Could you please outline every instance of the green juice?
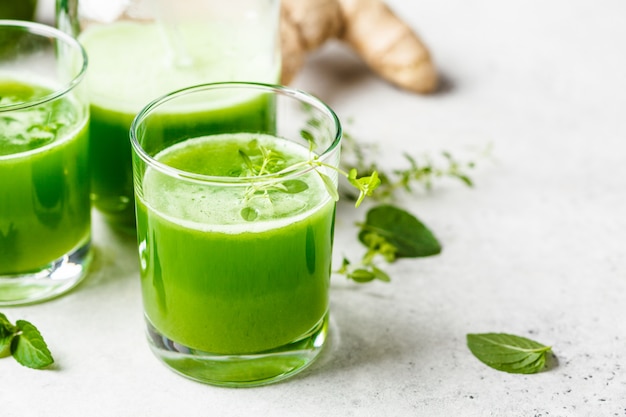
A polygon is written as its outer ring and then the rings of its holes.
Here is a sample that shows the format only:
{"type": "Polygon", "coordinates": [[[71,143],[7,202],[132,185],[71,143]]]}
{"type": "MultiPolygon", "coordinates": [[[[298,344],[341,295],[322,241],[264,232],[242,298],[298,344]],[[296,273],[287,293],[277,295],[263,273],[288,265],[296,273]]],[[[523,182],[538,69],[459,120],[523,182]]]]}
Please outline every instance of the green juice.
{"type": "MultiPolygon", "coordinates": [[[[232,80],[275,82],[278,78],[278,60],[272,54],[275,49],[267,31],[253,25],[245,29],[219,24],[181,24],[176,29],[176,49],[171,43],[166,26],[153,22],[141,23],[127,21],[89,28],[78,37],[89,54],[88,88],[91,102],[90,151],[90,164],[92,168],[92,197],[94,206],[114,224],[126,229],[135,228],[131,152],[128,133],[133,118],[146,104],[162,95],[181,88],[202,83],[232,80]]],[[[263,113],[266,102],[253,99],[240,105],[244,108],[232,107],[231,112],[250,112],[250,106],[263,113]]]]}
{"type": "MultiPolygon", "coordinates": [[[[62,98],[45,103],[27,110],[5,111],[0,113],[0,275],[10,275],[35,272],[89,241],[90,227],[89,174],[87,157],[88,139],[87,112],[81,112],[80,107],[69,98],[62,98]]],[[[0,105],[25,102],[48,95],[51,91],[42,87],[10,79],[0,79],[0,105]]]]}
{"type": "Polygon", "coordinates": [[[34,20],[37,7],[37,0],[0,0],[0,19],[30,20],[34,20]]]}
{"type": "MultiPolygon", "coordinates": [[[[208,186],[167,176],[148,167],[143,175],[142,192],[137,195],[137,221],[144,306],[147,318],[153,327],[167,338],[191,349],[216,354],[243,354],[267,351],[295,342],[323,324],[327,312],[335,206],[316,172],[302,173],[297,179],[307,185],[305,190],[292,194],[270,190],[246,200],[244,194],[248,188],[218,185],[208,186]],[[241,215],[243,207],[253,207],[259,216],[252,221],[245,221],[241,215]]],[[[285,140],[265,135],[227,134],[190,139],[162,151],[156,158],[160,162],[185,171],[214,176],[240,177],[247,167],[238,150],[244,150],[254,161],[260,157],[258,144],[270,150],[289,166],[308,157],[308,150],[285,140]]]]}

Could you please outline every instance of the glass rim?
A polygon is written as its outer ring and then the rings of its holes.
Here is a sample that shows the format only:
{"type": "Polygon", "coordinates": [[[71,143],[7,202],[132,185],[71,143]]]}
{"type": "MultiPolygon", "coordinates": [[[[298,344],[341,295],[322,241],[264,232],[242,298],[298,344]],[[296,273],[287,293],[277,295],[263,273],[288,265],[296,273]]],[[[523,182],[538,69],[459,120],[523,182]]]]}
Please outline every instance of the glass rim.
{"type": "Polygon", "coordinates": [[[82,64],[80,70],[74,75],[70,81],[61,87],[55,89],[51,93],[30,101],[5,105],[0,105],[0,112],[20,110],[37,106],[56,99],[65,95],[79,85],[87,73],[88,57],[86,52],[82,45],[76,39],[56,28],[45,24],[35,22],[16,20],[0,19],[0,30],[8,28],[14,29],[60,41],[78,51],[82,59],[82,64]]]}
{"type": "Polygon", "coordinates": [[[130,129],[130,141],[135,154],[139,157],[150,167],[168,176],[188,180],[196,181],[206,184],[213,183],[223,185],[233,185],[237,186],[248,185],[252,179],[256,182],[269,182],[288,179],[295,176],[300,176],[315,169],[315,167],[309,165],[292,169],[288,167],[280,172],[251,177],[239,177],[215,176],[195,173],[172,167],[157,160],[146,152],[140,143],[136,133],[142,122],[162,105],[180,97],[198,92],[225,89],[247,89],[287,96],[313,106],[324,113],[334,124],[334,136],[329,146],[319,154],[317,160],[322,162],[328,159],[339,147],[343,132],[339,118],[333,110],[320,99],[311,94],[301,90],[276,84],[233,81],[235,82],[220,82],[201,84],[179,89],[161,96],[148,103],[133,119],[130,129]]]}

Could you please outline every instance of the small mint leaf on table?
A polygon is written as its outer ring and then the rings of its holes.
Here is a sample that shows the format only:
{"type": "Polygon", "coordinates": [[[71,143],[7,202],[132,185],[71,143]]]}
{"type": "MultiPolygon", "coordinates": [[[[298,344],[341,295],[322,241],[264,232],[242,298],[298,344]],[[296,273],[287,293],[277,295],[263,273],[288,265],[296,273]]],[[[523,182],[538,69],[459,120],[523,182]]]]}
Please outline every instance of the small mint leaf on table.
{"type": "Polygon", "coordinates": [[[440,253],[442,249],[441,245],[434,235],[424,224],[411,214],[401,209],[391,205],[380,205],[369,210],[367,214],[365,223],[361,224],[361,230],[359,234],[359,240],[367,246],[368,235],[374,233],[385,239],[389,244],[396,248],[395,255],[396,258],[408,257],[422,257],[435,255],[440,253]]]}
{"type": "Polygon", "coordinates": [[[17,329],[8,319],[3,313],[0,313],[0,335],[4,332],[14,333],[17,329]]]}
{"type": "Polygon", "coordinates": [[[524,337],[502,333],[485,333],[481,334],[467,334],[467,346],[475,357],[485,364],[495,369],[509,373],[532,374],[537,373],[545,367],[547,353],[551,351],[551,347],[542,344],[524,337]]]}
{"type": "Polygon", "coordinates": [[[19,332],[13,339],[11,345],[11,352],[14,358],[22,365],[30,368],[37,369],[45,368],[54,362],[53,358],[43,338],[37,328],[29,322],[24,320],[17,320],[16,325],[19,332]]]}
{"type": "Polygon", "coordinates": [[[0,357],[7,356],[10,352],[10,348],[11,342],[14,336],[18,329],[8,320],[4,314],[0,313],[0,357]]]}

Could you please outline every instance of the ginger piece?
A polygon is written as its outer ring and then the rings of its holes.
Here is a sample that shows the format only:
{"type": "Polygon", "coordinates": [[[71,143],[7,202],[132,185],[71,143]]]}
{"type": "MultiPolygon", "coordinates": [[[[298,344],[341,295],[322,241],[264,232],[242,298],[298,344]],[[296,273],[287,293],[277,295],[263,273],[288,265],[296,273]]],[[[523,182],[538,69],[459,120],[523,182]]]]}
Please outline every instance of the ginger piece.
{"type": "Polygon", "coordinates": [[[335,38],[347,43],[364,61],[372,70],[389,82],[401,88],[418,93],[430,93],[436,90],[438,82],[437,71],[426,46],[407,24],[403,21],[381,0],[282,0],[281,21],[281,44],[283,55],[281,83],[288,84],[302,67],[308,53],[320,47],[327,40],[335,38]]]}

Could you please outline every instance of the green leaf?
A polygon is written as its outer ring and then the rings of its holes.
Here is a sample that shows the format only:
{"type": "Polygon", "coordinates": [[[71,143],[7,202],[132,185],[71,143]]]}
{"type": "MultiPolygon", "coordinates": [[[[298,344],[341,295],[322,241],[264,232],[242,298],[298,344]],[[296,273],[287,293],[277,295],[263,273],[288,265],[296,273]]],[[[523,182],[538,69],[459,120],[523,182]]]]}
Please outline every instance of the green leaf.
{"type": "Polygon", "coordinates": [[[243,150],[239,149],[238,152],[240,156],[243,160],[246,165],[251,172],[256,172],[256,170],[252,161],[250,158],[243,150]]]}
{"type": "Polygon", "coordinates": [[[370,254],[365,256],[368,258],[372,258],[377,255],[380,255],[384,257],[386,261],[390,263],[395,261],[397,249],[394,245],[389,243],[385,238],[373,232],[365,232],[362,236],[362,242],[368,247],[370,254]]]}
{"type": "Polygon", "coordinates": [[[40,369],[51,365],[54,361],[52,356],[43,338],[37,328],[29,322],[24,320],[17,320],[16,325],[20,333],[12,340],[11,351],[13,356],[21,365],[36,369],[40,369]]]}
{"type": "Polygon", "coordinates": [[[370,176],[360,177],[362,178],[357,178],[358,173],[356,169],[352,168],[349,173],[347,179],[354,187],[358,189],[360,193],[355,204],[355,207],[359,207],[359,206],[366,196],[371,196],[376,188],[382,183],[378,176],[378,172],[374,171],[370,176]]]}
{"type": "Polygon", "coordinates": [[[391,245],[396,248],[395,255],[396,258],[408,257],[420,257],[436,255],[440,253],[442,249],[440,243],[429,229],[415,217],[409,213],[392,205],[380,205],[369,210],[367,214],[365,223],[360,225],[361,229],[359,236],[359,240],[367,246],[366,237],[369,233],[375,233],[382,237],[391,245]]]}
{"type": "Polygon", "coordinates": [[[356,269],[350,273],[349,272],[348,277],[359,283],[364,283],[372,281],[376,279],[376,275],[373,273],[364,269],[356,269]]]}
{"type": "Polygon", "coordinates": [[[341,266],[336,272],[340,274],[347,274],[348,272],[348,268],[350,264],[350,262],[347,258],[343,257],[342,264],[341,266]]]}
{"type": "Polygon", "coordinates": [[[11,342],[17,331],[17,329],[7,318],[3,313],[0,313],[0,357],[8,356],[10,353],[10,348],[11,342]]]}
{"type": "Polygon", "coordinates": [[[296,194],[304,191],[308,189],[309,187],[307,183],[303,181],[293,179],[295,180],[287,180],[283,182],[282,183],[282,184],[285,188],[285,192],[291,194],[296,194]]]}
{"type": "Polygon", "coordinates": [[[315,141],[314,135],[309,131],[307,130],[302,129],[300,132],[301,137],[307,141],[310,142],[314,143],[315,141]]]}
{"type": "Polygon", "coordinates": [[[5,331],[12,333],[16,332],[17,330],[16,326],[13,325],[3,313],[0,313],[0,332],[1,334],[4,330],[5,331]]]}
{"type": "Polygon", "coordinates": [[[466,175],[461,174],[456,177],[458,178],[465,184],[469,187],[473,187],[473,182],[470,177],[466,175]]]}
{"type": "Polygon", "coordinates": [[[378,280],[385,282],[390,282],[391,280],[388,274],[382,270],[372,265],[371,267],[373,272],[378,280]]]}
{"type": "Polygon", "coordinates": [[[338,201],[339,200],[339,196],[336,184],[334,182],[329,176],[320,172],[316,170],[316,171],[319,175],[323,181],[326,190],[334,201],[338,201]]]}
{"type": "Polygon", "coordinates": [[[510,373],[532,374],[538,372],[545,367],[546,355],[552,348],[524,337],[502,333],[485,333],[481,334],[467,334],[467,346],[476,358],[487,365],[498,370],[510,373]]]}
{"type": "Polygon", "coordinates": [[[258,212],[254,208],[248,207],[244,207],[240,212],[241,217],[246,221],[250,222],[256,220],[258,216],[258,212]]]}

